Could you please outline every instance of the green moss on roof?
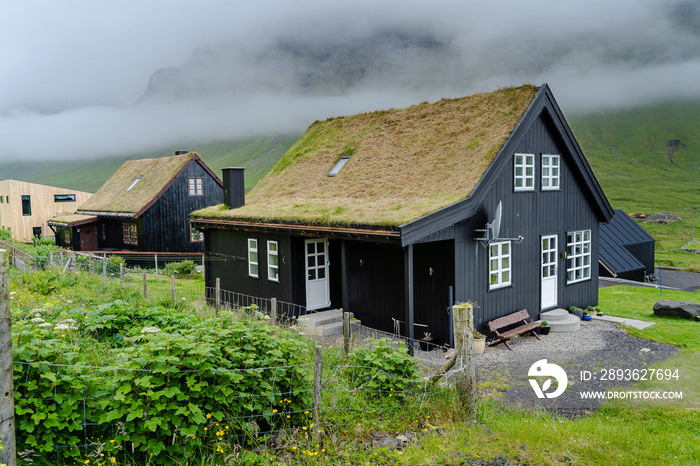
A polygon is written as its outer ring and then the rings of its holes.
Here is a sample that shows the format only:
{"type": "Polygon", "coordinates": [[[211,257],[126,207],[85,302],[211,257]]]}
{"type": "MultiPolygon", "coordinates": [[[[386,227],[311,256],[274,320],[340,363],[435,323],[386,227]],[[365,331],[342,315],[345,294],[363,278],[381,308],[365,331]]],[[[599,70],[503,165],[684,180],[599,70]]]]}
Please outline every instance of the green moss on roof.
{"type": "Polygon", "coordinates": [[[396,226],[414,220],[469,196],[531,102],[538,90],[536,86],[527,85],[456,99],[445,99],[431,104],[425,103],[404,109],[394,109],[331,119],[313,124],[272,170],[248,195],[244,207],[228,210],[221,206],[204,209],[194,213],[195,217],[234,219],[247,221],[333,225],[367,225],[396,226]],[[347,154],[353,156],[335,178],[326,176],[340,157],[347,154]]]}
{"type": "Polygon", "coordinates": [[[171,181],[190,160],[198,154],[191,152],[186,154],[168,157],[135,160],[125,162],[90,199],[79,207],[78,213],[98,212],[113,213],[129,213],[134,214],[140,211],[145,207],[169,185],[171,181]],[[138,177],[142,177],[128,192],[127,189],[138,177]]]}

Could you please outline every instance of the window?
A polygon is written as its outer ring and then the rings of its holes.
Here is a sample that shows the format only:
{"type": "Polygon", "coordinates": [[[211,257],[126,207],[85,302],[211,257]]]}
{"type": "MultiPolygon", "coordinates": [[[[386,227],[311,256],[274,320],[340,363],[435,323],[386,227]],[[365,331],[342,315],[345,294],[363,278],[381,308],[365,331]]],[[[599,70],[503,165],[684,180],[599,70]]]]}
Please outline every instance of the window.
{"type": "Polygon", "coordinates": [[[126,192],[128,192],[142,179],[141,175],[134,180],[126,190],[126,192]]]}
{"type": "Polygon", "coordinates": [[[591,277],[591,230],[581,230],[567,233],[567,283],[575,283],[580,281],[589,280],[591,277]]]}
{"type": "Polygon", "coordinates": [[[535,171],[534,162],[535,158],[534,154],[522,154],[516,153],[514,159],[514,187],[515,191],[530,191],[534,190],[534,169],[535,171]]]}
{"type": "Polygon", "coordinates": [[[511,274],[510,255],[511,243],[509,242],[498,242],[489,244],[489,272],[490,276],[489,283],[489,289],[495,289],[511,285],[511,274]]]}
{"type": "Polygon", "coordinates": [[[76,202],[76,195],[74,194],[55,194],[54,197],[54,202],[76,202]]]}
{"type": "Polygon", "coordinates": [[[70,231],[69,229],[65,229],[63,232],[64,236],[64,245],[70,247],[71,243],[71,238],[70,231]]]}
{"type": "Polygon", "coordinates": [[[191,223],[190,226],[190,241],[194,243],[197,242],[203,242],[204,240],[204,236],[203,232],[196,229],[192,227],[191,223]]]}
{"type": "Polygon", "coordinates": [[[559,155],[543,154],[542,157],[542,190],[559,190],[560,186],[560,159],[559,155]]]}
{"type": "Polygon", "coordinates": [[[138,245],[137,227],[136,224],[128,223],[123,223],[123,240],[124,244],[134,245],[138,245]]]}
{"type": "Polygon", "coordinates": [[[4,203],[4,198],[5,200],[4,196],[0,196],[0,203],[4,203]]]}
{"type": "Polygon", "coordinates": [[[346,155],[341,157],[341,158],[335,165],[327,175],[328,177],[332,177],[336,176],[348,161],[349,161],[350,157],[349,155],[346,155]]]}
{"type": "Polygon", "coordinates": [[[258,244],[257,239],[249,238],[248,241],[248,266],[249,276],[254,278],[258,278],[259,274],[258,261],[258,244]]]}
{"type": "Polygon", "coordinates": [[[278,241],[267,241],[268,267],[268,280],[273,281],[279,282],[279,264],[278,245],[278,241]]]}
{"type": "Polygon", "coordinates": [[[30,196],[28,195],[23,195],[21,196],[22,208],[22,212],[24,216],[31,216],[31,205],[30,196]]]}
{"type": "Polygon", "coordinates": [[[203,182],[204,184],[204,178],[199,177],[188,177],[188,192],[189,196],[204,196],[203,190],[204,192],[203,182]]]}

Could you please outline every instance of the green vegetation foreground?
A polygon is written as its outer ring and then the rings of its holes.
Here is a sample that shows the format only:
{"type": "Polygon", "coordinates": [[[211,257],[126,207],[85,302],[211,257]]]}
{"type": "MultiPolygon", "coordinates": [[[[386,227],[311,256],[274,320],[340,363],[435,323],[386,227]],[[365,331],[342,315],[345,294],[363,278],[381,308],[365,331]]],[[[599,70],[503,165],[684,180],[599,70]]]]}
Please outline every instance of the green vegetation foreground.
{"type": "MultiPolygon", "coordinates": [[[[72,277],[52,270],[27,274],[14,271],[11,284],[15,362],[52,360],[65,364],[87,366],[82,370],[40,370],[39,366],[15,376],[18,428],[18,449],[36,464],[56,464],[56,434],[62,430],[71,432],[80,444],[82,431],[89,428],[90,448],[59,449],[65,464],[174,464],[262,464],[482,464],[497,457],[529,464],[700,465],[700,412],[696,409],[669,409],[652,405],[626,409],[610,405],[582,419],[563,419],[540,412],[508,410],[483,387],[477,419],[463,420],[457,398],[445,387],[421,409],[413,409],[394,417],[371,415],[374,399],[365,397],[346,400],[363,410],[348,410],[345,428],[333,429],[321,449],[308,443],[307,392],[268,391],[259,401],[270,422],[293,428],[288,443],[266,454],[249,443],[243,450],[230,448],[229,432],[257,428],[253,425],[224,421],[228,390],[243,392],[270,381],[270,374],[232,371],[237,377],[206,380],[207,366],[223,364],[233,369],[296,366],[275,375],[275,381],[308,378],[310,373],[300,367],[311,362],[313,342],[292,331],[271,326],[259,315],[242,313],[216,318],[209,309],[165,301],[146,301],[136,292],[113,285],[103,286],[100,280],[81,274],[72,277]],[[421,443],[401,450],[372,447],[372,430],[394,435],[412,432],[421,443]],[[100,433],[100,425],[84,425],[83,407],[114,426],[100,433]],[[52,399],[58,391],[74,401],[61,413],[56,404],[39,402],[35,399],[52,399]],[[166,368],[176,363],[191,371],[176,385],[166,368]],[[96,366],[130,368],[134,371],[101,371],[96,366]],[[100,393],[118,386],[113,401],[100,393]],[[183,393],[186,386],[188,404],[177,403],[183,393]],[[151,372],[140,374],[138,366],[150,368],[151,372]],[[32,401],[25,395],[30,391],[37,394],[32,401]],[[127,439],[138,446],[133,452],[127,439]],[[158,435],[168,433],[168,442],[158,435]]],[[[685,399],[700,401],[700,323],[654,316],[650,308],[659,297],[659,290],[619,287],[601,289],[601,307],[610,314],[653,321],[657,324],[633,335],[679,346],[680,353],[658,367],[681,367],[681,387],[685,399]]],[[[404,370],[405,379],[411,378],[412,361],[396,353],[344,357],[341,351],[328,349],[323,360],[331,368],[361,360],[363,364],[392,359],[388,371],[404,370]]],[[[664,298],[700,301],[700,293],[664,292],[664,298]]],[[[378,386],[387,401],[393,388],[378,386]]],[[[639,389],[658,389],[653,383],[639,389]]]]}

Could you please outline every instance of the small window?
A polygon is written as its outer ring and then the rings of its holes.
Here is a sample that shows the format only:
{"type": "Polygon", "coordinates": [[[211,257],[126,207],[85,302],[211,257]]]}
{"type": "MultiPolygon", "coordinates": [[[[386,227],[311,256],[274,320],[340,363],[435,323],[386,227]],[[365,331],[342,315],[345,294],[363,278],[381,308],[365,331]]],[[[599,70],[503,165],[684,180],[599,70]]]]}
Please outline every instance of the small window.
{"type": "Polygon", "coordinates": [[[336,176],[339,172],[349,160],[351,156],[349,155],[345,155],[340,158],[340,159],[331,170],[327,175],[328,177],[332,177],[336,176]]]}
{"type": "Polygon", "coordinates": [[[267,250],[268,258],[268,279],[271,281],[279,282],[279,264],[278,245],[278,241],[267,241],[268,252],[267,250]]]}
{"type": "Polygon", "coordinates": [[[33,227],[32,229],[34,238],[35,237],[41,239],[42,235],[42,227],[33,227]]]}
{"type": "Polygon", "coordinates": [[[188,177],[188,192],[189,196],[203,196],[204,186],[203,188],[204,179],[200,177],[188,177]]]}
{"type": "Polygon", "coordinates": [[[0,196],[0,203],[4,203],[4,196],[0,196]]]}
{"type": "Polygon", "coordinates": [[[66,229],[63,231],[64,237],[64,245],[68,247],[72,246],[71,245],[71,240],[70,229],[66,229]]]}
{"type": "Polygon", "coordinates": [[[54,202],[76,202],[76,195],[74,194],[55,194],[54,197],[54,202]]]}
{"type": "Polygon", "coordinates": [[[140,176],[136,178],[126,190],[126,192],[128,192],[143,178],[140,176]]]}
{"type": "Polygon", "coordinates": [[[495,289],[511,285],[511,243],[509,242],[498,242],[489,244],[489,289],[495,289]]]}
{"type": "Polygon", "coordinates": [[[191,223],[190,226],[190,241],[193,243],[199,242],[203,242],[204,240],[204,233],[192,227],[191,223]]]}
{"type": "Polygon", "coordinates": [[[28,195],[23,195],[21,196],[22,208],[22,212],[24,216],[31,216],[31,203],[30,196],[28,195]]]}
{"type": "Polygon", "coordinates": [[[567,255],[566,259],[567,269],[567,283],[569,284],[591,279],[591,230],[582,230],[567,233],[567,255]]]}
{"type": "Polygon", "coordinates": [[[542,154],[542,190],[560,190],[560,155],[542,154]]]}
{"type": "Polygon", "coordinates": [[[259,274],[258,263],[258,244],[257,239],[249,238],[248,241],[248,260],[249,276],[254,278],[258,278],[259,274]]]}
{"type": "Polygon", "coordinates": [[[9,204],[9,196],[10,195],[6,196],[6,203],[9,204]]]}
{"type": "Polygon", "coordinates": [[[123,223],[123,240],[124,244],[134,245],[138,245],[138,241],[137,228],[136,224],[128,223],[123,223]]]}
{"type": "Polygon", "coordinates": [[[514,187],[515,191],[530,191],[534,190],[535,171],[535,164],[534,162],[535,158],[534,154],[522,154],[516,153],[514,157],[514,187]]]}

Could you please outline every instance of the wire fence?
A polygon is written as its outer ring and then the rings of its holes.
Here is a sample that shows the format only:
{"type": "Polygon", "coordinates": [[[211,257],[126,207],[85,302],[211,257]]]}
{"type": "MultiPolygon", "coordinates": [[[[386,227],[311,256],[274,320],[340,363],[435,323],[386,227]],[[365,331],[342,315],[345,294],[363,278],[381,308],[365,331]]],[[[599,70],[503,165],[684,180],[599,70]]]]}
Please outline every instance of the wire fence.
{"type": "MultiPolygon", "coordinates": [[[[193,431],[186,422],[163,435],[158,426],[149,435],[167,445],[186,444],[191,437],[199,435],[203,444],[213,452],[224,446],[229,449],[245,448],[270,451],[279,454],[311,454],[322,450],[326,444],[339,434],[355,426],[369,422],[391,429],[392,425],[418,419],[421,411],[445,396],[445,389],[429,383],[427,378],[404,379],[375,367],[320,362],[292,366],[229,370],[211,369],[198,375],[199,380],[209,380],[215,385],[261,373],[273,374],[271,384],[260,384],[245,392],[236,392],[222,405],[245,408],[241,410],[222,411],[222,415],[210,417],[210,413],[201,413],[208,420],[193,431]],[[275,378],[274,374],[285,373],[295,369],[306,374],[301,384],[289,385],[275,378]]],[[[30,408],[41,404],[46,412],[61,413],[71,419],[65,426],[46,429],[57,439],[52,449],[57,464],[72,464],[67,453],[79,453],[81,458],[96,459],[105,454],[110,458],[134,458],[140,447],[127,435],[128,427],[123,421],[105,422],[105,418],[122,403],[119,381],[125,378],[143,380],[147,376],[163,375],[159,372],[115,367],[97,367],[15,362],[15,404],[18,409],[17,421],[20,426],[30,417],[30,408]],[[56,382],[48,393],[35,390],[36,372],[56,382]],[[60,380],[83,381],[79,386],[62,384],[60,380]]],[[[193,371],[172,371],[166,373],[171,380],[189,376],[193,371]]],[[[25,450],[18,453],[20,457],[31,460],[38,452],[25,450]]],[[[143,415],[130,421],[147,425],[148,415],[145,410],[143,415]]],[[[429,429],[429,423],[423,423],[420,428],[429,429]]]]}

